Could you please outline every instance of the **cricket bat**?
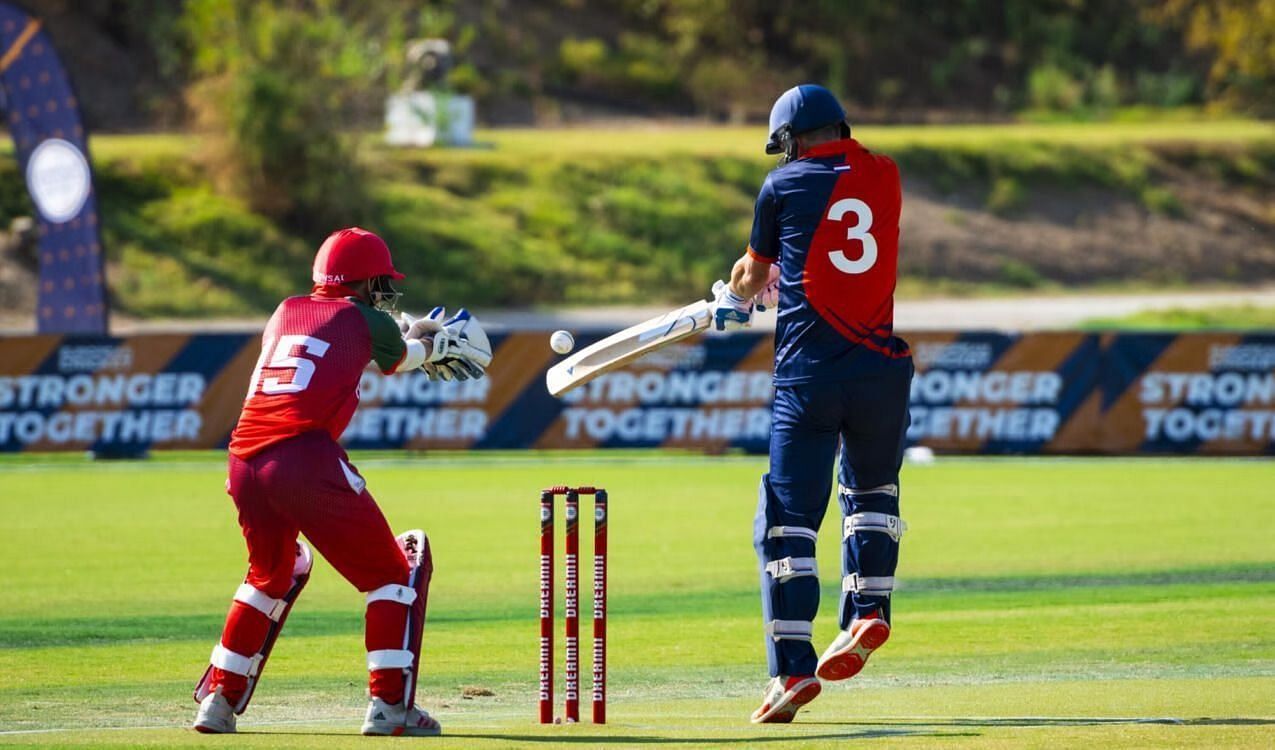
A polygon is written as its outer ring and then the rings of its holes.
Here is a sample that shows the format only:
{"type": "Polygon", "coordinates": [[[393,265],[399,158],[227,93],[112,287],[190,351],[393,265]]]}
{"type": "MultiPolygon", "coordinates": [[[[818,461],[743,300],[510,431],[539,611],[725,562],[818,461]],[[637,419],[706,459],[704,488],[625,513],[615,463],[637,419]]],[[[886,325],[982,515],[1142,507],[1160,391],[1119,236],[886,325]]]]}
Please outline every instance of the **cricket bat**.
{"type": "Polygon", "coordinates": [[[604,374],[620,368],[648,353],[708,329],[711,321],[711,302],[699,301],[623,330],[578,351],[549,369],[546,375],[546,385],[550,395],[559,396],[604,374]]]}

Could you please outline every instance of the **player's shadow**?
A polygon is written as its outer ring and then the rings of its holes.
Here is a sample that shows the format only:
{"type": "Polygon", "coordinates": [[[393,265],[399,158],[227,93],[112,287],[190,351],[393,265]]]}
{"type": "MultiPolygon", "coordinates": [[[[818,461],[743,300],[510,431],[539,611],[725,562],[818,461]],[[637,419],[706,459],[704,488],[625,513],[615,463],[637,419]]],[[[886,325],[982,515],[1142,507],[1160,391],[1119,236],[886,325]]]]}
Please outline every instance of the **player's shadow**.
{"type": "Polygon", "coordinates": [[[803,725],[883,727],[899,728],[904,727],[928,728],[933,727],[970,728],[1090,726],[1109,725],[1159,725],[1182,726],[1275,726],[1275,719],[1240,717],[1204,717],[1192,718],[1156,717],[979,717],[975,718],[896,719],[867,719],[836,721],[802,721],[803,725]]]}
{"type": "Polygon", "coordinates": [[[464,738],[485,739],[524,743],[549,743],[610,745],[615,744],[678,744],[695,745],[746,744],[780,742],[792,744],[823,740],[828,741],[864,740],[915,736],[945,738],[979,736],[978,732],[969,731],[963,732],[931,731],[919,728],[890,728],[815,734],[802,734],[782,733],[771,736],[669,737],[642,735],[614,735],[602,734],[580,735],[539,735],[484,733],[464,733],[452,736],[464,738]]]}
{"type": "MultiPolygon", "coordinates": [[[[551,734],[541,735],[463,732],[442,734],[442,739],[481,739],[530,744],[545,743],[605,745],[642,744],[676,744],[697,745],[742,744],[777,742],[789,743],[825,740],[838,741],[909,737],[949,738],[981,736],[978,732],[929,731],[922,727],[873,729],[815,734],[778,734],[771,736],[721,737],[666,737],[643,735],[613,735],[605,734],[573,735],[551,734]]],[[[259,735],[350,736],[350,731],[296,730],[277,730],[253,729],[242,733],[259,735]]]]}
{"type": "MultiPolygon", "coordinates": [[[[1220,726],[1275,726],[1275,719],[1242,717],[1203,717],[1183,719],[1168,717],[1133,718],[1129,717],[979,717],[975,718],[898,719],[888,720],[803,721],[794,726],[859,727],[863,729],[817,734],[776,734],[772,736],[710,737],[665,737],[645,735],[569,734],[531,735],[527,734],[462,732],[445,734],[444,738],[460,739],[469,738],[533,744],[546,743],[581,744],[674,744],[705,745],[750,743],[863,740],[893,738],[954,738],[983,736],[980,731],[947,731],[943,730],[1118,725],[1220,726]]],[[[274,730],[253,728],[243,734],[323,736],[350,736],[349,730],[274,730]]]]}

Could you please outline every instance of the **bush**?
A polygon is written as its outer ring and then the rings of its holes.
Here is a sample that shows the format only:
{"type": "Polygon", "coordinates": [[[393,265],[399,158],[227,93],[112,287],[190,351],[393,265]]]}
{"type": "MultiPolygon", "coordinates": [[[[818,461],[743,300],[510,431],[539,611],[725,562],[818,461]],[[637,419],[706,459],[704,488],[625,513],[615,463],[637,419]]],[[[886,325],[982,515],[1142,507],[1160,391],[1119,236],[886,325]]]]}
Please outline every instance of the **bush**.
{"type": "Polygon", "coordinates": [[[573,81],[596,74],[608,59],[608,52],[606,44],[599,39],[594,38],[584,39],[567,38],[561,42],[559,50],[559,59],[563,68],[573,81]]]}
{"type": "Polygon", "coordinates": [[[1097,70],[1089,81],[1088,92],[1088,101],[1091,106],[1102,112],[1109,112],[1119,106],[1121,102],[1121,91],[1114,68],[1109,65],[1105,65],[1097,70]]]}
{"type": "Polygon", "coordinates": [[[1172,72],[1161,74],[1140,71],[1136,76],[1134,86],[1138,103],[1164,108],[1177,108],[1197,101],[1200,88],[1199,79],[1189,74],[1172,72]]]}
{"type": "MultiPolygon", "coordinates": [[[[320,13],[299,2],[274,4],[243,1],[195,0],[188,5],[183,22],[192,42],[197,79],[188,90],[188,98],[206,139],[206,163],[223,192],[242,197],[252,209],[316,237],[336,225],[356,223],[366,206],[354,145],[341,132],[347,111],[355,105],[357,94],[376,90],[370,82],[370,64],[357,29],[321,4],[320,13]]],[[[368,97],[379,105],[380,96],[368,97]]]]}
{"type": "Polygon", "coordinates": [[[1078,108],[1083,100],[1084,86],[1067,72],[1058,66],[1048,64],[1034,68],[1028,76],[1028,96],[1031,106],[1042,110],[1069,112],[1078,108]]]}
{"type": "Polygon", "coordinates": [[[1021,261],[1011,259],[1007,259],[1001,262],[997,281],[1007,286],[1023,289],[1032,289],[1042,287],[1047,281],[1037,269],[1021,261]]]}
{"type": "Polygon", "coordinates": [[[986,206],[989,211],[1000,215],[1004,215],[1021,204],[1025,197],[1023,187],[1017,179],[1009,176],[997,177],[993,182],[986,201],[986,206]]]}

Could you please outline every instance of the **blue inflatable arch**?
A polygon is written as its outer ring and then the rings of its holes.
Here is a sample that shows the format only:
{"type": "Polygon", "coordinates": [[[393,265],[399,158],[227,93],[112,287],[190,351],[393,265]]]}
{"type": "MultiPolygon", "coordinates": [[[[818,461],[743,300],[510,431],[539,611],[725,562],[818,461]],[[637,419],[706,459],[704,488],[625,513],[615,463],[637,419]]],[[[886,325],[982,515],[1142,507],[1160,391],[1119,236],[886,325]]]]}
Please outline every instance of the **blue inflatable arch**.
{"type": "Polygon", "coordinates": [[[19,163],[39,219],[39,282],[36,318],[39,333],[106,334],[108,326],[103,254],[85,130],[81,123],[77,99],[49,37],[37,19],[9,3],[0,3],[0,109],[9,125],[19,163]]]}

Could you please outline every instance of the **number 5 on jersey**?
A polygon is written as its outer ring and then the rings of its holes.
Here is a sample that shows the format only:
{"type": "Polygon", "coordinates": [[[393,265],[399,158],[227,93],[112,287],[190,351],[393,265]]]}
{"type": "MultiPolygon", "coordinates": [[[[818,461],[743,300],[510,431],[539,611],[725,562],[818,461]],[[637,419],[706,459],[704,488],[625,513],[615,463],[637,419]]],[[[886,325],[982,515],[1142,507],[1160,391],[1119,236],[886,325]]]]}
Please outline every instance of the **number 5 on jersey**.
{"type": "Polygon", "coordinates": [[[258,390],[267,395],[294,393],[305,390],[314,375],[316,365],[314,361],[292,354],[294,348],[301,348],[304,353],[318,359],[323,357],[331,346],[328,342],[306,335],[285,335],[264,342],[262,352],[254,369],[246,399],[251,398],[258,390]],[[280,377],[275,376],[262,379],[262,372],[264,368],[293,370],[292,377],[286,382],[282,382],[280,377]]]}
{"type": "Polygon", "coordinates": [[[855,213],[856,223],[846,229],[846,240],[861,242],[863,251],[857,260],[850,260],[841,249],[829,250],[829,258],[832,264],[838,271],[848,274],[862,274],[871,269],[876,262],[878,255],[878,249],[875,237],[870,233],[873,217],[870,207],[862,200],[855,198],[844,198],[833,203],[827,215],[828,221],[841,222],[847,213],[855,213]]]}

